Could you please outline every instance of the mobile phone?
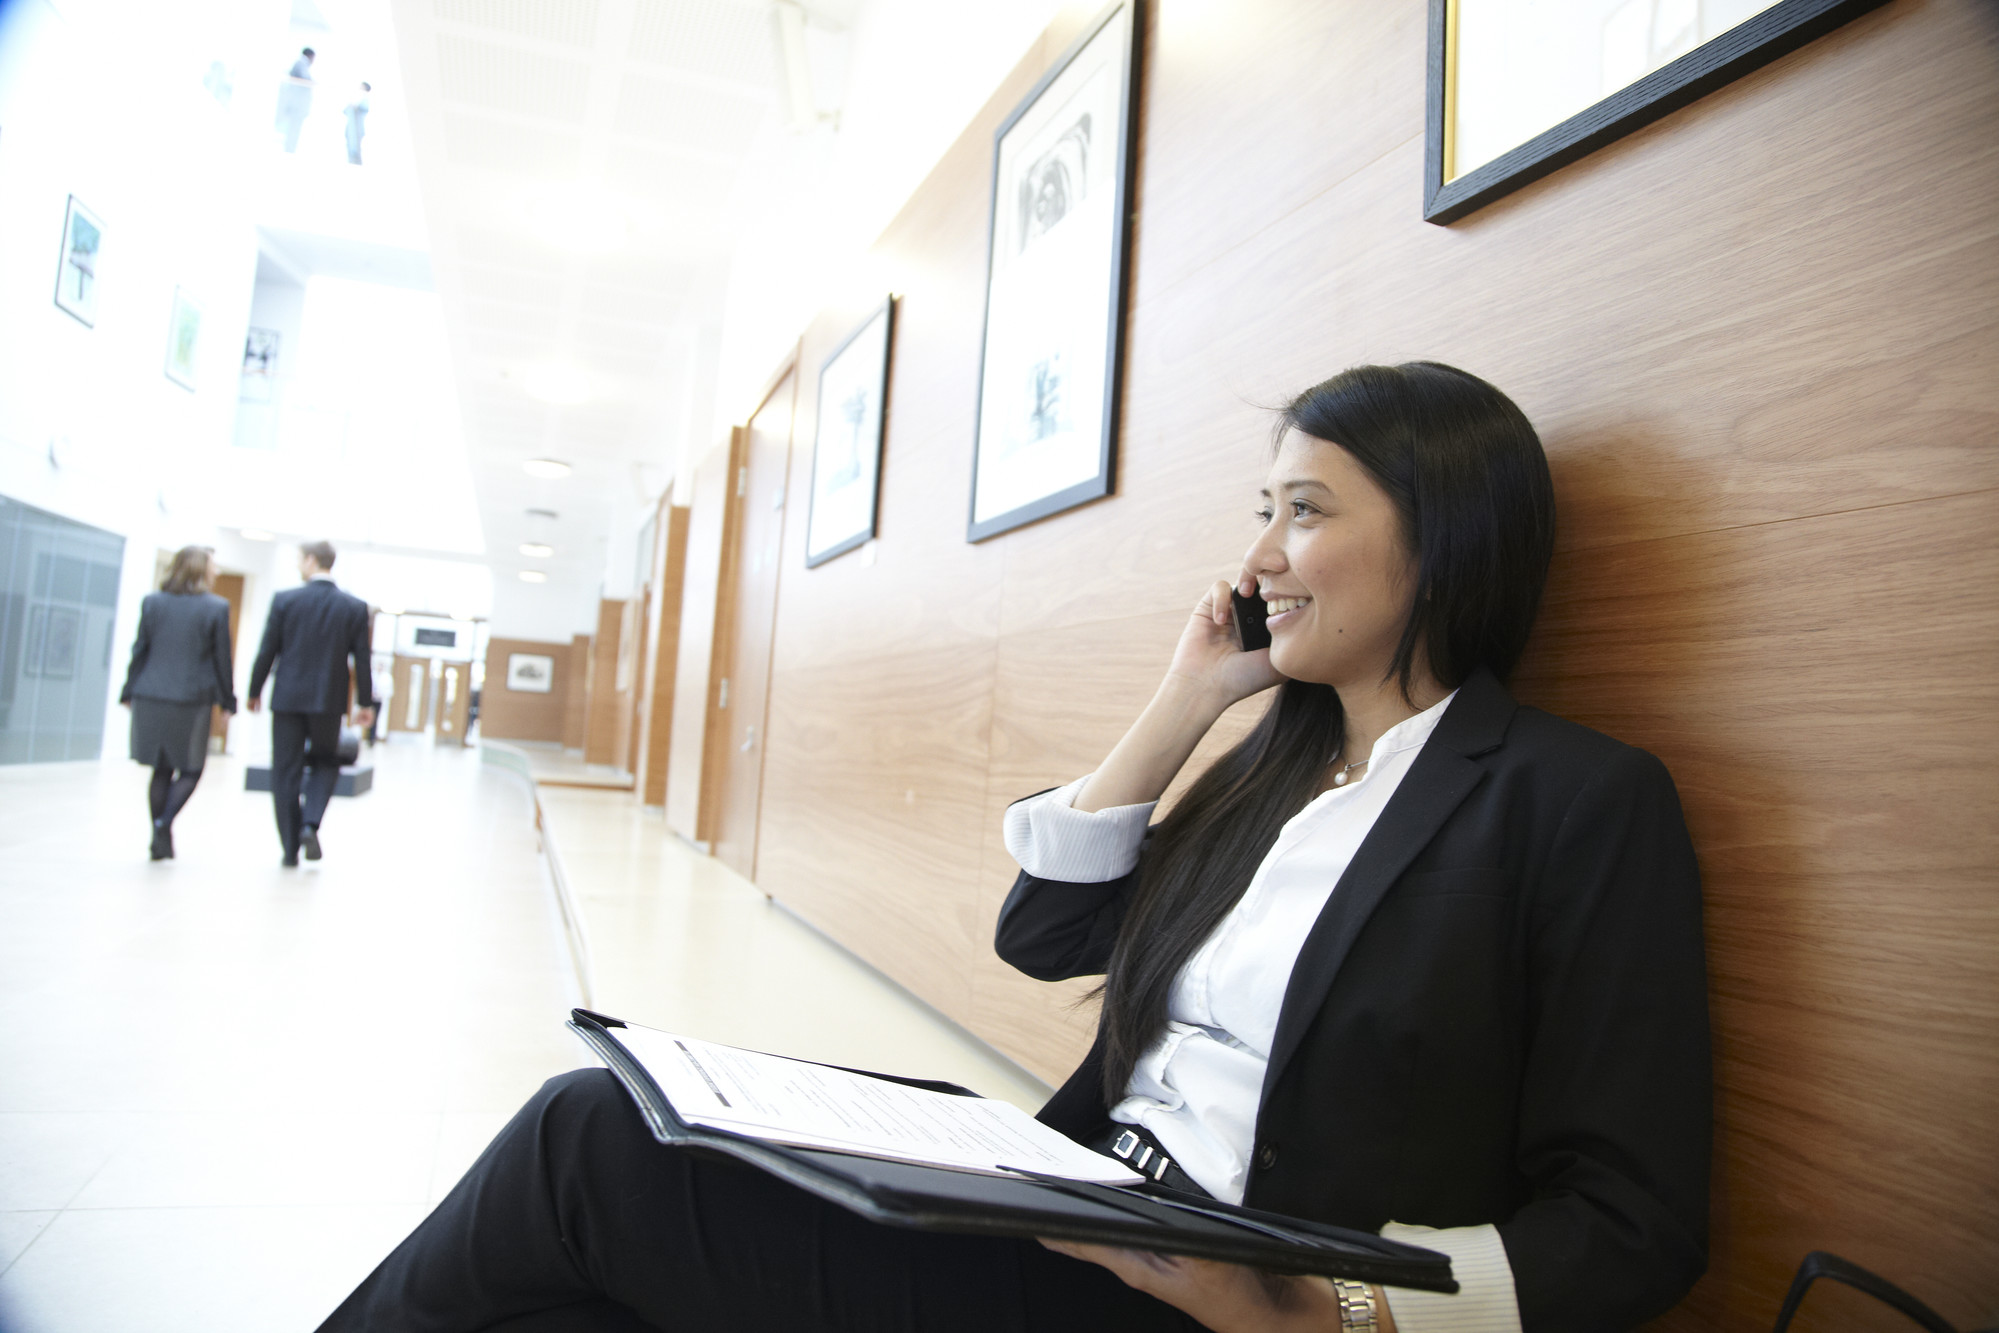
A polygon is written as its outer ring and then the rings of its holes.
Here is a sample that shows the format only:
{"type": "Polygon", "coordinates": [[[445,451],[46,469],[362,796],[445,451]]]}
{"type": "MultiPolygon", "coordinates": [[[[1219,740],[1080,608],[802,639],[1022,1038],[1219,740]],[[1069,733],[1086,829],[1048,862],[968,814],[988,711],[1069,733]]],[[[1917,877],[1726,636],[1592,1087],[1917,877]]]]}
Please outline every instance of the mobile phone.
{"type": "Polygon", "coordinates": [[[1269,647],[1272,639],[1266,627],[1268,610],[1266,602],[1259,596],[1246,597],[1238,591],[1231,589],[1234,619],[1242,651],[1248,652],[1269,647]]]}

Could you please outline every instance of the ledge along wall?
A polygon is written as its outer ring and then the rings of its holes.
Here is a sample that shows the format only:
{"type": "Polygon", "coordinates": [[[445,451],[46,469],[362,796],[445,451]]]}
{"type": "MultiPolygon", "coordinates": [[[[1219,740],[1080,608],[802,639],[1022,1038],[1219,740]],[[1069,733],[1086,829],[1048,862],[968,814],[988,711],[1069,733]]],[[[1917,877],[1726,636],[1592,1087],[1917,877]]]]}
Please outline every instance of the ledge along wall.
{"type": "MultiPolygon", "coordinates": [[[[887,290],[899,293],[877,551],[802,568],[807,503],[788,505],[757,875],[765,890],[1037,1074],[1058,1081],[1085,1049],[1095,1014],[1073,1006],[1085,987],[1030,983],[992,956],[991,927],[1016,870],[998,835],[1006,803],[1091,770],[1150,695],[1192,602],[1249,544],[1274,402],[1354,362],[1438,358],[1487,377],[1517,399],[1544,436],[1561,500],[1561,539],[1538,632],[1514,684],[1518,696],[1656,752],[1676,776],[1704,867],[1719,1089],[1712,1271],[1661,1329],[1767,1330],[1796,1262],[1818,1246],[1879,1269],[1967,1328],[1999,1312],[1999,1152],[1999,780],[1999,19],[1971,0],[1893,3],[1446,229],[1423,223],[1424,0],[1248,0],[1232,6],[1161,6],[1146,45],[1122,439],[1115,496],[975,546],[964,540],[979,359],[992,130],[1080,28],[1079,10],[1047,32],[881,237],[845,300],[806,331],[790,495],[808,497],[819,365],[887,290]]],[[[1798,1328],[1898,1328],[1852,1291],[1814,1289],[1798,1328]]],[[[1241,734],[1256,701],[1229,717],[1202,755],[1241,734]]]]}

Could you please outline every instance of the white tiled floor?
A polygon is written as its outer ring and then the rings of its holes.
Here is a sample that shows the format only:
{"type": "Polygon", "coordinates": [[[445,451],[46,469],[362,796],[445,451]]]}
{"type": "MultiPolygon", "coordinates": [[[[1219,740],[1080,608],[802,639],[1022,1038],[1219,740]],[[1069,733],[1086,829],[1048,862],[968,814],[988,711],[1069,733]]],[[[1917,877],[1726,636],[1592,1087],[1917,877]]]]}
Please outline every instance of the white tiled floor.
{"type": "MultiPolygon", "coordinates": [[[[325,862],[281,871],[267,796],[245,792],[237,760],[216,758],[176,829],[178,860],[147,862],[143,771],[123,761],[0,768],[0,1329],[8,1333],[262,1333],[310,1329],[449,1188],[512,1110],[546,1076],[588,1062],[560,1021],[579,993],[535,837],[526,783],[466,752],[405,738],[377,750],[376,790],[329,812],[325,862]]],[[[543,803],[589,929],[598,1007],[638,1021],[809,1058],[944,1077],[1033,1108],[1047,1089],[773,906],[751,886],[672,839],[624,793],[549,789],[543,803]]]]}

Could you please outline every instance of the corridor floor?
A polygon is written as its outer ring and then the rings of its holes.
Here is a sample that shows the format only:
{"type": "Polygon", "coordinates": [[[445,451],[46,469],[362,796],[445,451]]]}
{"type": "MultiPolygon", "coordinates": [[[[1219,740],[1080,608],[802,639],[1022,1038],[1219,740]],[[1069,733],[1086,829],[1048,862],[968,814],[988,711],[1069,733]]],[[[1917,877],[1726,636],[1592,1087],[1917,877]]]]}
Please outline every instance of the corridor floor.
{"type": "MultiPolygon", "coordinates": [[[[582,994],[535,834],[526,782],[469,750],[438,749],[410,738],[377,749],[375,790],[335,804],[324,825],[325,861],[281,870],[267,795],[244,792],[240,761],[216,757],[176,828],[177,860],[146,861],[145,771],[123,760],[0,768],[0,1331],[7,1333],[272,1333],[309,1330],[439,1199],[518,1103],[550,1074],[592,1062],[560,1021],[582,994]]],[[[764,899],[751,885],[677,842],[625,792],[548,789],[543,803],[590,941],[594,1003],[631,1019],[768,1050],[949,1078],[1031,1107],[1048,1091],[764,899]]]]}

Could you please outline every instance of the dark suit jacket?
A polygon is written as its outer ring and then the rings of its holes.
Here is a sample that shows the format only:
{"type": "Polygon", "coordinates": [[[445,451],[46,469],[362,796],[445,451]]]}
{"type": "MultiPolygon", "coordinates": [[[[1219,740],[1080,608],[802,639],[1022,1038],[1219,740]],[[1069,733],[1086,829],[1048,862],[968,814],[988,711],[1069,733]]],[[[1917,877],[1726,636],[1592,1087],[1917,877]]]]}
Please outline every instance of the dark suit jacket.
{"type": "MultiPolygon", "coordinates": [[[[1443,1227],[1496,1223],[1509,1258],[1526,1331],[1625,1329],[1672,1306],[1706,1267],[1711,1106],[1709,1035],[1698,871],[1671,776],[1653,756],[1515,701],[1483,671],[1465,682],[1346,871],[1304,944],[1285,994],[1259,1110],[1248,1205],[1370,1231],[1393,1221],[1443,1227]]],[[[1050,883],[1022,873],[1000,914],[997,949],[1010,964],[1042,980],[1102,973],[1138,872],[1105,884],[1050,883]]],[[[1041,1119],[1080,1139],[1106,1123],[1099,1045],[1043,1109],[1041,1119]]]]}
{"type": "Polygon", "coordinates": [[[128,675],[118,699],[126,704],[136,697],[170,702],[220,704],[227,712],[236,710],[227,600],[211,593],[176,594],[157,591],[144,597],[128,675]]]}
{"type": "Polygon", "coordinates": [[[264,636],[252,670],[249,692],[253,699],[259,696],[275,661],[276,673],[271,702],[273,711],[308,713],[342,713],[348,708],[349,658],[353,660],[356,707],[372,707],[370,617],[366,602],[338,589],[329,579],[314,579],[303,586],[281,592],[273,598],[264,636]]]}

